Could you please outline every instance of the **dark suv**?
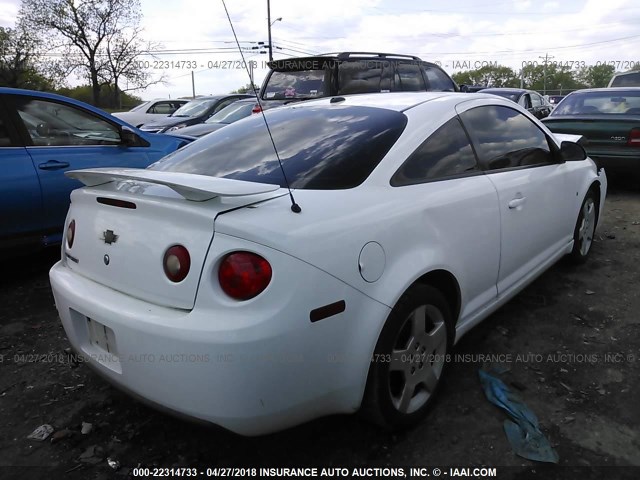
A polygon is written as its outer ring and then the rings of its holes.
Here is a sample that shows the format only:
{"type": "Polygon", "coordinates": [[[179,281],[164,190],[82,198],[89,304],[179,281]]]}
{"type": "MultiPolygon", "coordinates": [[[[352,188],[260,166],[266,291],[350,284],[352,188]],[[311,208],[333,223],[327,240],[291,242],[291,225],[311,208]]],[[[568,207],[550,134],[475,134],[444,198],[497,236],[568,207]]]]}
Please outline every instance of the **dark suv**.
{"type": "Polygon", "coordinates": [[[413,56],[383,53],[344,52],[337,54],[326,54],[310,57],[300,57],[273,61],[269,63],[271,69],[264,81],[260,91],[260,99],[265,109],[294,101],[339,95],[362,93],[406,91],[459,91],[458,87],[448,74],[437,65],[413,56]]]}

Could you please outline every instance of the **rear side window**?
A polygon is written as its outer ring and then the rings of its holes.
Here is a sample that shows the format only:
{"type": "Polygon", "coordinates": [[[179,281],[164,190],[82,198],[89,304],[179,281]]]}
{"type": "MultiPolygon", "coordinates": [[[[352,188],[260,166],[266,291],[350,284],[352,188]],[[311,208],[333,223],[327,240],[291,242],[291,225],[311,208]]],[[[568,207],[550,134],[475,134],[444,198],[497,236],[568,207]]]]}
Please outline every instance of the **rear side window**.
{"type": "Polygon", "coordinates": [[[429,84],[429,90],[436,91],[455,91],[455,87],[452,81],[444,72],[439,69],[435,67],[430,66],[426,66],[424,70],[428,80],[429,84]]]}
{"type": "Polygon", "coordinates": [[[398,63],[397,65],[395,81],[395,91],[425,91],[426,87],[420,65],[405,63],[398,63]]]}
{"type": "Polygon", "coordinates": [[[465,126],[475,146],[481,168],[485,170],[495,170],[554,163],[554,157],[550,150],[547,138],[543,131],[527,117],[516,110],[502,106],[482,106],[466,111],[460,115],[465,126]]]}
{"type": "MultiPolygon", "coordinates": [[[[365,180],[394,144],[406,126],[407,118],[403,113],[386,109],[357,106],[317,106],[305,108],[280,108],[265,112],[285,172],[292,188],[329,190],[353,188],[365,180]]],[[[158,170],[191,173],[285,186],[285,182],[262,116],[253,116],[212,133],[164,158],[149,168],[158,170]]]]}
{"type": "Polygon", "coordinates": [[[476,163],[476,159],[468,138],[458,118],[454,117],[437,130],[411,155],[394,175],[391,180],[391,186],[402,186],[426,182],[441,178],[456,176],[479,170],[476,163]]]}
{"type": "Polygon", "coordinates": [[[394,64],[388,61],[370,60],[358,60],[354,61],[345,61],[340,63],[338,73],[338,94],[372,93],[381,92],[388,92],[394,90],[394,64]]]}

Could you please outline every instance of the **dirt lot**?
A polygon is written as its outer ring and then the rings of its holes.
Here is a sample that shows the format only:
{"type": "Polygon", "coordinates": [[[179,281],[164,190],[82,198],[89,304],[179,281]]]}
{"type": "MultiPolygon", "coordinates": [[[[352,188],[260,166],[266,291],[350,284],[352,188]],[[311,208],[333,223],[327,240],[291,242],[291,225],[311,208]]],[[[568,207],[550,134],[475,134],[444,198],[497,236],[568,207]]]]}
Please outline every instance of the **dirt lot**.
{"type": "Polygon", "coordinates": [[[552,268],[516,298],[467,335],[455,348],[459,361],[453,363],[439,398],[426,420],[408,432],[393,435],[379,431],[354,416],[338,416],[322,419],[281,433],[259,438],[244,438],[216,429],[196,425],[155,412],[111,387],[84,366],[71,363],[64,351],[68,345],[54,307],[47,274],[58,254],[50,251],[24,259],[4,259],[0,287],[0,478],[128,478],[135,466],[296,466],[315,465],[320,467],[389,466],[497,466],[498,478],[640,478],[640,314],[640,191],[635,184],[612,186],[603,220],[589,262],[577,268],[561,263],[552,268]],[[501,376],[539,417],[542,429],[560,455],[560,466],[547,467],[514,455],[501,426],[507,415],[486,400],[477,377],[484,355],[502,355],[508,371],[501,376]],[[41,424],[53,425],[56,439],[39,442],[26,437],[41,424]],[[81,434],[82,422],[93,424],[91,432],[81,434]],[[117,472],[109,466],[108,459],[117,460],[121,466],[117,472]]]}

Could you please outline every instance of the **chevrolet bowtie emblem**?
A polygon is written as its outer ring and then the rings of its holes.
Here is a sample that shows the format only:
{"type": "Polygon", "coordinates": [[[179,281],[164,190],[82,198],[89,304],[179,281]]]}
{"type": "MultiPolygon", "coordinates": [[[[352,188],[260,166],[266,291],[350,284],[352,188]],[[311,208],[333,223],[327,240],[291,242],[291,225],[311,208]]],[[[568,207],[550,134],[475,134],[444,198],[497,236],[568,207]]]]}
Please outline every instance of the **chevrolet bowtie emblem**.
{"type": "Polygon", "coordinates": [[[102,240],[107,244],[111,244],[116,242],[119,236],[115,234],[112,230],[105,230],[107,231],[103,232],[103,236],[102,240]]]}

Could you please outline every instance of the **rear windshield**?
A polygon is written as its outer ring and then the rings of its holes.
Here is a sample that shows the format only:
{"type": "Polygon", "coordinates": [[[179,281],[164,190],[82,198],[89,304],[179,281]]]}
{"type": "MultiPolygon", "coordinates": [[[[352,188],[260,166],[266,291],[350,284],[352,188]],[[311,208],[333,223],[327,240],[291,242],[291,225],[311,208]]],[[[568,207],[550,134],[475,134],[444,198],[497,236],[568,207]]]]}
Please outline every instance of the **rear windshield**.
{"type": "Polygon", "coordinates": [[[178,117],[196,117],[202,115],[218,101],[217,99],[206,99],[204,100],[194,100],[187,103],[182,106],[175,111],[171,116],[178,117]]]}
{"type": "Polygon", "coordinates": [[[640,86],[640,72],[637,72],[628,74],[618,75],[613,78],[611,82],[610,87],[621,87],[640,86]]]}
{"type": "Polygon", "coordinates": [[[235,102],[219,111],[203,123],[209,124],[214,123],[220,123],[229,124],[239,120],[250,115],[257,102],[251,101],[253,102],[235,102]]]}
{"type": "Polygon", "coordinates": [[[286,71],[288,72],[273,71],[269,79],[263,94],[263,98],[275,100],[292,99],[302,99],[328,96],[329,92],[325,92],[325,75],[328,79],[329,76],[323,68],[316,70],[286,71]]]}
{"type": "Polygon", "coordinates": [[[488,90],[484,90],[483,93],[488,93],[506,98],[517,103],[520,95],[520,92],[498,91],[488,90]]]}
{"type": "MultiPolygon", "coordinates": [[[[365,180],[386,154],[405,128],[407,119],[403,113],[385,109],[357,106],[335,106],[316,106],[305,108],[280,108],[265,112],[283,167],[292,188],[329,190],[354,188],[365,180]]],[[[267,132],[262,115],[255,115],[210,134],[162,159],[148,168],[158,170],[189,173],[285,186],[285,182],[270,138],[267,132]]]]}
{"type": "Polygon", "coordinates": [[[616,91],[605,90],[593,92],[577,92],[570,95],[565,98],[552,113],[553,116],[568,115],[593,114],[623,114],[640,115],[640,90],[616,91]]]}

